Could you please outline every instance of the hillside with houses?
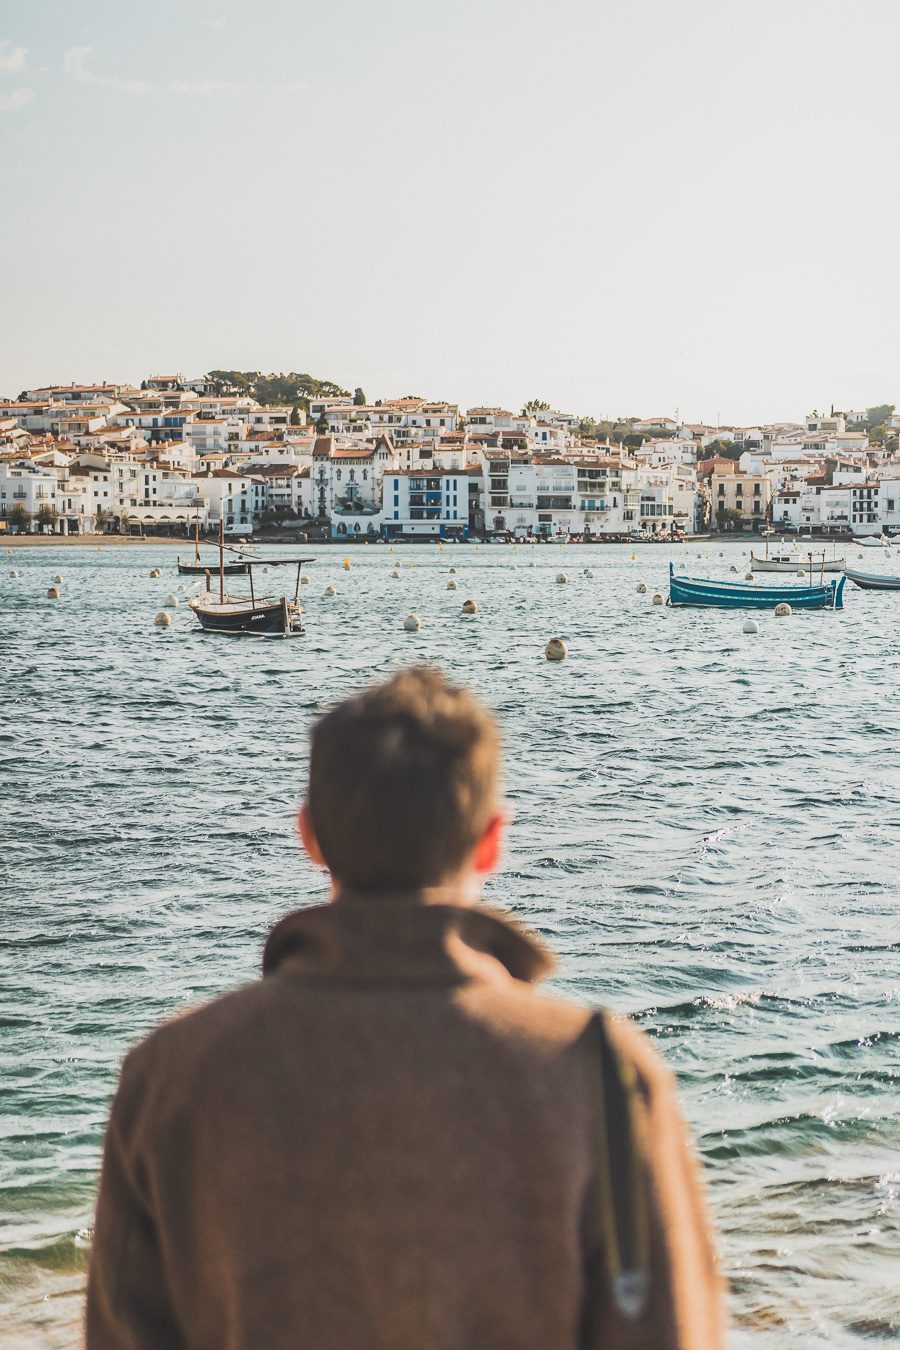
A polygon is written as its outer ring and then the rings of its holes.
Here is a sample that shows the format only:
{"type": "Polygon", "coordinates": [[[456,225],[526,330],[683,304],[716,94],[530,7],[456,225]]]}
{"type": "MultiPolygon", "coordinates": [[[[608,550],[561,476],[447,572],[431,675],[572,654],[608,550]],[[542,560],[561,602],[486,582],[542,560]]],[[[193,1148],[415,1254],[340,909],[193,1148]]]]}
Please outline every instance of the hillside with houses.
{"type": "Polygon", "coordinates": [[[689,423],[664,415],[599,422],[532,401],[519,412],[415,396],[366,400],[365,394],[305,375],[214,370],[197,379],[151,374],[139,384],[49,385],[0,402],[0,530],[68,535],[102,533],[183,535],[195,527],[241,536],[291,529],[340,541],[430,538],[678,538],[713,531],[757,534],[765,529],[841,537],[900,533],[900,419],[889,404],[858,411],[812,413],[798,422],[728,427],[689,423]]]}

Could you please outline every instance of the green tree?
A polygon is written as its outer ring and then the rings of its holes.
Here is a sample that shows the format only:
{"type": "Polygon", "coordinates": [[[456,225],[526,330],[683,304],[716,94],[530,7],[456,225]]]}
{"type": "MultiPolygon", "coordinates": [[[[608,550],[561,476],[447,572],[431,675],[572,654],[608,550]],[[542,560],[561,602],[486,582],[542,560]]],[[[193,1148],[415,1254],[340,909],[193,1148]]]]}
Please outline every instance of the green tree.
{"type": "Polygon", "coordinates": [[[871,432],[876,428],[883,425],[894,412],[895,405],[887,404],[872,406],[866,410],[866,419],[865,424],[867,431],[871,432]]]}
{"type": "Polygon", "coordinates": [[[328,433],[328,424],[327,420],[323,414],[315,424],[317,434],[324,435],[328,433]]]}
{"type": "Polygon", "coordinates": [[[364,391],[361,387],[357,387],[354,392],[353,399],[354,406],[365,406],[367,402],[364,391]]]}
{"type": "Polygon", "coordinates": [[[233,394],[252,397],[262,405],[285,404],[301,407],[308,412],[310,398],[347,396],[348,392],[336,383],[316,378],[306,373],[291,372],[265,375],[257,371],[244,371],[217,369],[207,372],[206,379],[217,394],[233,394]]]}
{"type": "Polygon", "coordinates": [[[37,522],[42,531],[45,527],[54,525],[57,519],[57,512],[55,508],[48,504],[44,503],[40,505],[37,514],[37,522]]]}
{"type": "Polygon", "coordinates": [[[21,533],[25,532],[31,520],[31,516],[24,504],[20,502],[14,505],[11,510],[9,516],[10,522],[17,533],[21,533]]]}
{"type": "Polygon", "coordinates": [[[741,528],[743,520],[743,513],[740,509],[726,508],[720,505],[717,510],[717,520],[718,528],[722,531],[735,531],[741,528]]]}
{"type": "Polygon", "coordinates": [[[716,439],[700,450],[700,458],[705,460],[716,457],[737,461],[743,452],[741,446],[732,441],[716,439]]]}
{"type": "Polygon", "coordinates": [[[264,528],[279,527],[286,521],[297,519],[297,513],[290,505],[279,505],[262,511],[260,518],[260,523],[264,528]]]}
{"type": "Polygon", "coordinates": [[[521,416],[529,416],[537,412],[550,410],[550,405],[545,401],[538,399],[531,399],[523,406],[521,416]]]}

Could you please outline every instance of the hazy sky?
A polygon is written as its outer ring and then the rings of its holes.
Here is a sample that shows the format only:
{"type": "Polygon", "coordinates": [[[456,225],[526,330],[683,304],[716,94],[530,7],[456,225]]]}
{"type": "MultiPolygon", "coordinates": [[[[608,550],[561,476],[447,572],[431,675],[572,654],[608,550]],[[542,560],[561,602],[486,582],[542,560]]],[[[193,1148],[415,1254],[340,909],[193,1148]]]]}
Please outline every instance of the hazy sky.
{"type": "Polygon", "coordinates": [[[109,0],[3,0],[0,4],[0,393],[61,379],[138,379],[152,371],[199,373],[213,367],[303,370],[379,396],[413,393],[518,407],[533,396],[574,412],[739,421],[797,418],[814,406],[900,401],[900,175],[898,171],[900,6],[893,0],[613,0],[316,0],[157,0],[140,6],[109,0]]]}

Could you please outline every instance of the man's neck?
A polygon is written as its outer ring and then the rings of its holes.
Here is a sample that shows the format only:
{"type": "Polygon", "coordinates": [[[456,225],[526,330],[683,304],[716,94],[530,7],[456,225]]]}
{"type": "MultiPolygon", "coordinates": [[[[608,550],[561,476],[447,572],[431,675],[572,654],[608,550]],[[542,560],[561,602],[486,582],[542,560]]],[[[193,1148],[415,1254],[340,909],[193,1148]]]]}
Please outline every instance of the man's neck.
{"type": "Polygon", "coordinates": [[[331,901],[335,903],[363,903],[367,901],[392,901],[423,904],[449,904],[463,906],[476,904],[480,898],[480,883],[473,873],[462,873],[435,885],[420,887],[401,886],[369,889],[348,885],[336,878],[331,878],[331,901]]]}

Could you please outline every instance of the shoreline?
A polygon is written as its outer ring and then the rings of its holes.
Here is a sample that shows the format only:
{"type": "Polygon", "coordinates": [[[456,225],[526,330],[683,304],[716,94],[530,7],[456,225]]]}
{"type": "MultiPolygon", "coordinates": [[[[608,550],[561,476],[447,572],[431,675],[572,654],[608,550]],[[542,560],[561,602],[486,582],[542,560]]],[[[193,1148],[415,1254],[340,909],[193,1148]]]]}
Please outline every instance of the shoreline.
{"type": "MultiPolygon", "coordinates": [[[[0,549],[5,544],[9,552],[19,548],[55,548],[59,547],[106,548],[166,546],[177,546],[187,550],[193,548],[193,537],[156,535],[134,536],[93,534],[59,535],[26,534],[20,535],[0,535],[0,549]]],[[[570,541],[549,540],[533,547],[558,546],[560,542],[597,547],[651,545],[671,547],[722,544],[754,545],[764,537],[759,535],[712,534],[693,535],[679,541],[646,539],[626,540],[605,540],[602,536],[570,541]]],[[[251,536],[248,544],[300,546],[306,547],[326,545],[344,547],[376,546],[374,540],[340,539],[304,540],[281,536],[251,536]]],[[[859,540],[836,538],[799,538],[795,535],[775,536],[774,542],[780,545],[790,544],[823,546],[828,545],[849,547],[859,540]]],[[[416,540],[394,538],[389,541],[393,546],[449,543],[445,540],[424,537],[416,540]]],[[[522,546],[530,544],[528,540],[496,541],[488,537],[484,539],[470,538],[467,543],[481,544],[514,542],[522,546]]],[[[218,541],[206,537],[200,542],[210,547],[218,548],[218,541]]],[[[232,542],[228,548],[238,547],[232,542]]]]}
{"type": "Polygon", "coordinates": [[[194,542],[183,537],[153,536],[79,535],[25,535],[0,535],[0,547],[4,544],[10,549],[22,547],[116,547],[137,545],[166,544],[177,544],[188,547],[194,542]]]}

